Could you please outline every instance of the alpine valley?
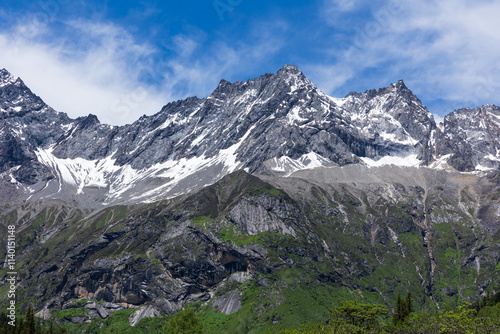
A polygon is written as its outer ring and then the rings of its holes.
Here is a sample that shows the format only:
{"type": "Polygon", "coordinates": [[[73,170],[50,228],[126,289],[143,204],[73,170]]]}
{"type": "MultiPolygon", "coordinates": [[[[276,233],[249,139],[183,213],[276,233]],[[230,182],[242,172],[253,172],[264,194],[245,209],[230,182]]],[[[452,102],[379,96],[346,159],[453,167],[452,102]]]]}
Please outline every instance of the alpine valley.
{"type": "Polygon", "coordinates": [[[397,295],[411,292],[417,310],[444,308],[500,291],[500,108],[493,105],[453,111],[438,125],[428,110],[401,80],[385,88],[333,98],[322,93],[296,66],[286,65],[277,72],[243,82],[222,81],[209,97],[193,97],[167,104],[156,115],[144,116],[132,124],[121,126],[102,125],[94,114],[74,119],[49,107],[21,81],[6,70],[0,70],[0,278],[0,302],[8,304],[8,226],[15,226],[16,238],[17,305],[21,310],[31,304],[39,317],[69,324],[75,330],[91,323],[104,328],[107,320],[119,314],[129,326],[146,331],[150,319],[173,314],[188,305],[198,308],[215,333],[260,333],[272,327],[287,328],[322,320],[341,300],[354,299],[395,307],[397,295]]]}

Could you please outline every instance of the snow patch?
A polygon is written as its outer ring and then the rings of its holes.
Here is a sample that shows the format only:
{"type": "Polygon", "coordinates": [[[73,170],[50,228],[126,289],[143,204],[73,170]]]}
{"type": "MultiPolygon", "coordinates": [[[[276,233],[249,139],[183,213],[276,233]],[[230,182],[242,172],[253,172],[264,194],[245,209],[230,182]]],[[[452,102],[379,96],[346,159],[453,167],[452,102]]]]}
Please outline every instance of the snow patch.
{"type": "Polygon", "coordinates": [[[107,178],[109,171],[115,167],[110,158],[99,160],[95,160],[91,161],[80,158],[72,159],[62,159],[55,157],[52,153],[53,149],[43,150],[45,149],[39,149],[34,153],[36,153],[38,160],[43,164],[50,167],[58,173],[61,181],[77,187],[77,194],[83,194],[83,187],[94,187],[103,188],[108,187],[107,178]]]}
{"type": "Polygon", "coordinates": [[[418,141],[408,135],[405,139],[400,139],[395,133],[383,132],[382,132],[378,134],[385,140],[404,145],[412,146],[417,145],[418,141]]]}
{"type": "Polygon", "coordinates": [[[316,167],[331,166],[336,165],[331,161],[314,152],[310,152],[303,155],[297,159],[293,159],[287,156],[283,156],[278,158],[274,158],[266,162],[266,165],[272,170],[278,172],[284,172],[286,177],[290,176],[293,173],[300,170],[318,168],[316,167]]]}
{"type": "Polygon", "coordinates": [[[329,96],[327,96],[328,98],[338,106],[341,107],[347,102],[350,100],[347,98],[337,98],[329,96]]]}
{"type": "Polygon", "coordinates": [[[448,162],[449,158],[454,154],[448,154],[438,158],[433,162],[429,165],[429,168],[438,169],[450,169],[450,165],[449,167],[448,162]]]}
{"type": "Polygon", "coordinates": [[[294,106],[287,115],[287,123],[288,125],[292,125],[295,123],[299,123],[307,121],[307,119],[303,118],[299,115],[299,111],[302,109],[298,106],[294,106]]]}
{"type": "Polygon", "coordinates": [[[13,84],[17,81],[18,77],[15,77],[13,76],[9,73],[8,75],[4,76],[2,81],[0,81],[0,88],[4,87],[8,85],[13,84]]]}
{"type": "MultiPolygon", "coordinates": [[[[148,168],[140,169],[134,169],[129,165],[119,166],[115,165],[116,160],[111,155],[104,159],[96,160],[87,160],[82,158],[64,159],[54,156],[53,149],[37,149],[36,154],[39,162],[50,168],[59,181],[58,194],[65,187],[76,188],[76,194],[83,194],[86,187],[107,188],[106,200],[102,204],[106,205],[124,200],[123,196],[128,191],[133,191],[135,187],[141,184],[147,184],[149,180],[154,179],[161,180],[158,186],[149,187],[148,191],[141,191],[139,195],[133,196],[130,200],[149,202],[160,199],[165,199],[167,193],[169,198],[178,195],[171,192],[173,188],[183,180],[187,179],[192,175],[212,166],[220,166],[221,170],[218,176],[222,177],[242,167],[243,163],[238,161],[236,152],[252,132],[257,125],[255,124],[234,144],[228,148],[220,151],[213,157],[200,156],[187,159],[171,160],[156,164],[148,168]]],[[[202,184],[192,185],[196,188],[202,184]]]]}
{"type": "MultiPolygon", "coordinates": [[[[493,161],[500,161],[500,158],[497,157],[490,153],[490,154],[484,157],[486,159],[493,161]]],[[[498,155],[498,152],[497,153],[498,155]]]]}
{"type": "Polygon", "coordinates": [[[404,167],[418,167],[422,161],[417,158],[418,154],[412,154],[404,157],[392,156],[384,156],[378,160],[374,160],[366,157],[359,157],[368,167],[377,167],[385,165],[392,165],[404,167]]]}
{"type": "Polygon", "coordinates": [[[494,170],[494,168],[487,167],[480,164],[477,164],[475,167],[476,170],[479,171],[487,171],[494,170]]]}

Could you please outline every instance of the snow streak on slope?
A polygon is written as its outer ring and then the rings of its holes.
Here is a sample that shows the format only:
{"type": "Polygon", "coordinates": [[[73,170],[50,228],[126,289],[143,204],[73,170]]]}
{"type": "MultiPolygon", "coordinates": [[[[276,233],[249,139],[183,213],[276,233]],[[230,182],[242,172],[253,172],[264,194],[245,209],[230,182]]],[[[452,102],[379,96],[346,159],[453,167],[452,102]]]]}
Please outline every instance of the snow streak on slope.
{"type": "MultiPolygon", "coordinates": [[[[111,155],[104,159],[96,160],[86,160],[81,158],[71,159],[64,159],[58,158],[52,154],[53,148],[47,149],[38,149],[36,153],[39,162],[50,168],[54,173],[58,183],[57,193],[68,191],[73,192],[76,187],[76,194],[83,194],[91,188],[100,188],[106,190],[104,205],[132,202],[148,202],[177,196],[189,190],[210,184],[218,180],[224,176],[242,167],[243,163],[237,160],[236,151],[255,128],[251,127],[247,132],[237,143],[226,149],[220,151],[216,156],[208,158],[204,155],[199,157],[185,158],[178,160],[170,160],[142,169],[134,169],[129,165],[117,166],[111,155]],[[197,175],[194,182],[189,179],[197,175]],[[178,187],[181,183],[185,183],[182,187],[178,187]],[[198,181],[203,181],[200,185],[198,181]]],[[[44,194],[46,198],[51,198],[50,194],[44,194]]]]}
{"type": "Polygon", "coordinates": [[[15,77],[5,70],[4,69],[0,69],[0,88],[13,84],[17,81],[18,77],[15,77]]]}
{"type": "Polygon", "coordinates": [[[297,159],[293,159],[287,156],[283,156],[266,161],[266,164],[268,168],[274,171],[284,173],[284,176],[288,177],[293,173],[300,170],[311,169],[319,167],[325,167],[334,166],[338,165],[329,160],[314,152],[312,152],[303,155],[297,159]]]}
{"type": "Polygon", "coordinates": [[[360,158],[367,166],[372,167],[378,167],[386,165],[391,165],[403,167],[418,167],[422,161],[417,158],[417,154],[413,154],[404,157],[392,156],[386,156],[376,161],[369,158],[363,157],[360,158]]]}
{"type": "Polygon", "coordinates": [[[51,148],[46,150],[42,149],[37,149],[36,154],[39,162],[45,165],[55,172],[59,182],[59,188],[58,192],[62,190],[62,184],[68,184],[77,188],[77,194],[82,194],[85,187],[90,187],[105,188],[109,186],[109,177],[114,173],[118,171],[120,167],[114,166],[113,161],[110,159],[97,160],[91,161],[80,158],[72,159],[62,159],[55,157],[52,153],[53,149],[51,148]]]}

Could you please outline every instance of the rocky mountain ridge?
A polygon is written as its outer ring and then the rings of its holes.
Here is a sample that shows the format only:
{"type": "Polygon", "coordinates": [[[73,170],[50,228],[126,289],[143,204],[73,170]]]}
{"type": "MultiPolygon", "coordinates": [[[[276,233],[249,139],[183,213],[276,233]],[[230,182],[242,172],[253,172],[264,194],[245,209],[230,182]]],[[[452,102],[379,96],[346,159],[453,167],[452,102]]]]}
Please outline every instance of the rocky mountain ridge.
{"type": "Polygon", "coordinates": [[[374,166],[388,164],[450,168],[460,171],[498,169],[500,165],[500,142],[498,136],[498,106],[486,106],[473,111],[458,110],[446,116],[443,132],[437,127],[432,116],[402,80],[383,89],[348,94],[345,98],[332,98],[325,95],[294,66],[286,65],[275,74],[269,74],[243,82],[231,83],[223,80],[209,97],[202,99],[195,97],[170,103],[155,115],[142,117],[132,124],[119,127],[101,124],[94,115],[72,119],[52,109],[26,87],[21,79],[15,79],[4,69],[1,73],[0,96],[0,131],[1,151],[0,171],[4,182],[16,185],[17,195],[23,200],[71,198],[86,206],[144,202],[175,196],[214,182],[239,168],[258,175],[288,175],[298,170],[327,166],[340,166],[357,163],[374,166]],[[475,122],[459,122],[469,113],[474,115],[475,122]]]}

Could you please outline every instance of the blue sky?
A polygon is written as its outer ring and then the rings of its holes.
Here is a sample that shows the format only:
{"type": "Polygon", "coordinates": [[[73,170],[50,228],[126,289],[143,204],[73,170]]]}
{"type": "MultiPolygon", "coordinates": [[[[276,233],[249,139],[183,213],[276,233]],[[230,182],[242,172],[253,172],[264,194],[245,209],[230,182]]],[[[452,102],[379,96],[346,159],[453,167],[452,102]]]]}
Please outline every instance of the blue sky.
{"type": "Polygon", "coordinates": [[[330,96],[341,97],[350,92],[383,87],[402,78],[433,114],[443,116],[457,108],[500,103],[500,3],[486,0],[470,1],[393,0],[387,1],[344,0],[280,1],[238,0],[173,1],[3,0],[0,6],[0,65],[21,78],[52,107],[76,117],[94,113],[103,122],[113,124],[131,123],[143,114],[154,114],[167,102],[195,95],[199,97],[208,96],[221,79],[241,81],[267,73],[274,73],[285,64],[296,64],[312,82],[330,96]]]}

